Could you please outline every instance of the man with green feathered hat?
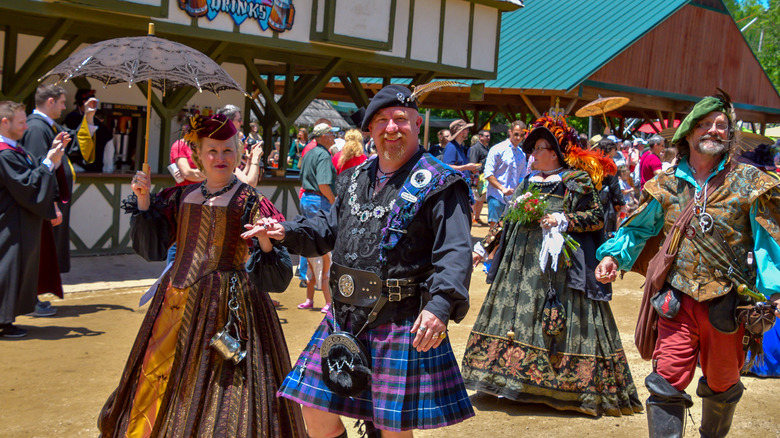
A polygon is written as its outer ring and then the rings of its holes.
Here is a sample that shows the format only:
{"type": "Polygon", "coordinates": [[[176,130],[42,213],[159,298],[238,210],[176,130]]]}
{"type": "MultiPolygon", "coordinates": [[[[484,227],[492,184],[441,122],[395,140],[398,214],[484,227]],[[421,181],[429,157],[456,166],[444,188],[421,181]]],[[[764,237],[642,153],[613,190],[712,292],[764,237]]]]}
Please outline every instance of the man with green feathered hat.
{"type": "MultiPolygon", "coordinates": [[[[685,409],[692,406],[691,396],[683,392],[693,379],[697,363],[701,365],[703,376],[698,383],[696,394],[703,399],[700,432],[703,437],[723,437],[728,433],[736,406],[743,393],[740,372],[745,362],[745,348],[760,349],[760,335],[752,335],[735,317],[737,305],[780,300],[780,225],[780,182],[752,166],[732,161],[738,140],[735,114],[729,96],[723,91],[698,102],[680,125],[672,141],[679,151],[679,164],[656,176],[644,186],[641,206],[624,223],[615,236],[600,247],[596,256],[601,260],[595,276],[604,283],[614,281],[618,270],[643,270],[637,260],[648,260],[643,250],[649,238],[671,232],[669,253],[674,257],[668,272],[655,277],[662,281],[652,282],[653,275],[648,273],[647,282],[661,287],[645,287],[645,294],[657,314],[657,331],[644,338],[637,336],[637,345],[644,359],[653,360],[653,371],[644,381],[651,395],[646,402],[650,437],[679,437],[683,436],[685,409]],[[672,227],[690,203],[693,212],[690,221],[679,224],[679,234],[672,227]]],[[[643,320],[641,310],[637,333],[647,330],[656,314],[648,306],[651,317],[643,320]]],[[[654,254],[659,249],[647,247],[654,254]]]]}

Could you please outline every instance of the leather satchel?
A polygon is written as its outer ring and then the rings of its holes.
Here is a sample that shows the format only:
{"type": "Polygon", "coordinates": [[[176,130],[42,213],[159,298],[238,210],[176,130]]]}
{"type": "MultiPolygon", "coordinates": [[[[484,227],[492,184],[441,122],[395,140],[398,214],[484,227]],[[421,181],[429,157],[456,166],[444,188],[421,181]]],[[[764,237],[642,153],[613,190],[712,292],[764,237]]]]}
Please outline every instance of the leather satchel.
{"type": "MultiPolygon", "coordinates": [[[[693,208],[695,204],[692,197],[665,237],[660,237],[662,233],[648,240],[642,252],[632,267],[632,271],[645,274],[644,289],[635,331],[635,344],[643,360],[651,360],[658,335],[657,328],[658,314],[652,304],[652,298],[660,291],[664,284],[678,251],[680,242],[684,237],[684,231],[694,214],[693,208]],[[664,238],[661,248],[651,258],[647,255],[658,247],[652,243],[664,238]]],[[[713,193],[717,187],[723,183],[728,173],[733,169],[734,165],[730,162],[721,172],[708,182],[707,193],[713,193]]]]}

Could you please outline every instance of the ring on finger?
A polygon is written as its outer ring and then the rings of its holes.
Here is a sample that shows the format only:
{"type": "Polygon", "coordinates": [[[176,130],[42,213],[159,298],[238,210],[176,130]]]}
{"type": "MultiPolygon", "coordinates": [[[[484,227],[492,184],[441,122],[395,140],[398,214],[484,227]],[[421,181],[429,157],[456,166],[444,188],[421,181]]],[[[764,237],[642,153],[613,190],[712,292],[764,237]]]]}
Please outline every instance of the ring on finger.
{"type": "Polygon", "coordinates": [[[420,334],[424,334],[427,330],[427,327],[425,326],[421,326],[418,331],[420,334]]]}
{"type": "Polygon", "coordinates": [[[442,340],[446,338],[447,336],[446,332],[442,332],[440,333],[435,337],[437,337],[442,340]]]}

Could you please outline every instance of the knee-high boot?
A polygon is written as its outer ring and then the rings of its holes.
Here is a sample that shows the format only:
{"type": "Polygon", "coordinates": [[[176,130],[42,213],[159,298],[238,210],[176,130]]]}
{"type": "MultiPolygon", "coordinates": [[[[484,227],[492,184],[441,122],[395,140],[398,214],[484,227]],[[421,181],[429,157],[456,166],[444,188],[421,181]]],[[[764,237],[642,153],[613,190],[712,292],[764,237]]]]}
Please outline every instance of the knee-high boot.
{"type": "Polygon", "coordinates": [[[744,391],[744,387],[740,381],[724,392],[718,393],[713,392],[707,384],[706,378],[702,377],[699,382],[696,392],[698,396],[702,398],[702,416],[701,425],[699,429],[701,437],[706,438],[719,438],[726,437],[731,426],[736,406],[744,391]]]}
{"type": "Polygon", "coordinates": [[[685,410],[693,405],[691,397],[687,394],[678,390],[659,374],[653,372],[645,379],[645,384],[651,394],[646,403],[649,434],[650,438],[679,438],[683,436],[684,428],[685,410]]]}

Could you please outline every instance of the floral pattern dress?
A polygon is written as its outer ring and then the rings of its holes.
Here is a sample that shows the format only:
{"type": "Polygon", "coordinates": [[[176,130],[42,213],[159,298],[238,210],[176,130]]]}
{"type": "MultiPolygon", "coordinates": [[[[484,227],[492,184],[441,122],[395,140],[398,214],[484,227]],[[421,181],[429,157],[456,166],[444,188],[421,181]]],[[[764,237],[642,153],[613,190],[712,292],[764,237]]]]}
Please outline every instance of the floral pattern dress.
{"type": "MultiPolygon", "coordinates": [[[[543,238],[541,227],[537,224],[530,225],[508,222],[503,225],[502,248],[497,272],[468,340],[464,357],[462,371],[467,388],[523,402],[543,403],[560,410],[573,410],[592,415],[630,415],[642,409],[614,319],[608,302],[590,298],[595,294],[570,287],[573,283],[568,266],[561,259],[556,273],[548,266],[545,272],[540,269],[539,256],[543,238]],[[549,287],[554,289],[565,310],[566,322],[564,330],[557,336],[547,336],[542,327],[542,317],[549,287]]],[[[569,224],[567,230],[570,235],[586,235],[600,232],[603,225],[603,215],[591,181],[585,172],[566,170],[558,181],[533,182],[547,198],[547,213],[563,212],[569,224]]],[[[523,190],[516,190],[515,196],[522,195],[523,190]]],[[[588,246],[583,245],[577,251],[587,250],[588,246]]]]}

